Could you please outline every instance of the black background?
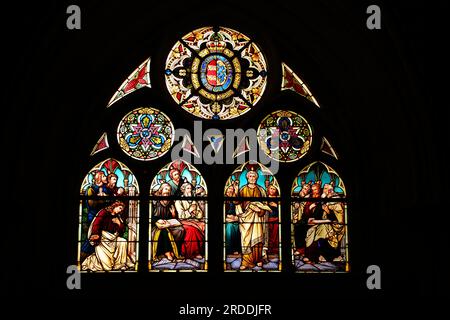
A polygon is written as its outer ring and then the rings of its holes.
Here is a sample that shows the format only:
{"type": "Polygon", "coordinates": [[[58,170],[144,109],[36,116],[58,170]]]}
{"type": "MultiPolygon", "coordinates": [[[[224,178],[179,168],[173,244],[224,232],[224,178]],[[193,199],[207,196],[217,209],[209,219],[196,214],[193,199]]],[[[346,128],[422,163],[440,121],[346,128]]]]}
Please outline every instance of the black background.
{"type": "MultiPolygon", "coordinates": [[[[430,73],[425,54],[432,52],[431,63],[439,64],[440,54],[433,39],[439,33],[437,14],[444,9],[438,4],[388,4],[378,1],[382,14],[382,30],[368,30],[366,9],[370,2],[307,1],[264,3],[187,1],[183,4],[142,2],[72,2],[61,2],[28,6],[13,5],[2,20],[6,55],[4,71],[6,102],[2,103],[3,155],[8,161],[4,169],[3,228],[8,233],[1,243],[7,253],[2,272],[5,293],[11,296],[92,297],[117,290],[156,302],[176,306],[186,303],[295,303],[300,299],[317,297],[326,292],[334,298],[376,298],[406,296],[431,296],[437,293],[443,276],[444,232],[434,232],[440,228],[438,218],[443,214],[441,197],[445,191],[443,182],[448,175],[438,161],[439,152],[443,147],[443,135],[436,130],[443,106],[437,106],[433,92],[440,88],[430,73]],[[162,70],[166,55],[177,38],[196,28],[207,25],[224,25],[248,34],[262,48],[269,62],[269,84],[265,96],[255,109],[234,121],[203,123],[204,128],[255,127],[268,111],[282,105],[295,104],[332,143],[340,156],[340,162],[334,164],[344,179],[350,199],[349,223],[351,274],[295,274],[288,268],[283,273],[242,274],[222,273],[220,242],[211,243],[210,272],[193,274],[158,274],[141,271],[136,274],[82,275],[82,290],[67,290],[66,285],[66,267],[76,261],[78,194],[83,175],[108,153],[88,157],[91,149],[103,131],[113,132],[122,115],[136,106],[156,104],[173,119],[175,127],[192,127],[192,118],[186,111],[177,111],[165,88],[162,70]],[[106,111],[105,106],[114,92],[131,71],[151,55],[152,59],[152,89],[143,89],[125,98],[106,111]],[[302,76],[322,106],[320,110],[294,94],[278,92],[281,60],[302,76]],[[80,4],[82,16],[81,30],[68,30],[66,9],[69,4],[80,4]],[[372,264],[380,265],[382,273],[382,290],[368,290],[366,268],[372,264]]],[[[146,164],[129,159],[113,145],[114,156],[145,177],[151,177],[170,159],[169,155],[146,164]]],[[[225,180],[235,166],[228,165],[220,169],[198,165],[211,190],[222,190],[225,180]]],[[[295,175],[312,157],[284,167],[278,175],[285,196],[295,175]]],[[[210,221],[221,218],[221,200],[210,195],[210,221]]],[[[222,231],[217,222],[209,231],[210,237],[222,231]]],[[[141,191],[151,182],[140,179],[141,191]]]]}

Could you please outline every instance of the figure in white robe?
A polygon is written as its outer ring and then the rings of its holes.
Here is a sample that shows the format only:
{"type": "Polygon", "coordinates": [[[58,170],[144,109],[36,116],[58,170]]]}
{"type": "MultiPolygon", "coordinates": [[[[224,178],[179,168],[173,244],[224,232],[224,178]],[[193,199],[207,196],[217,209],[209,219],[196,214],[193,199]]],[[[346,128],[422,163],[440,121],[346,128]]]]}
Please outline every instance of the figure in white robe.
{"type": "Polygon", "coordinates": [[[126,270],[134,267],[134,264],[128,256],[127,247],[127,240],[122,237],[125,231],[125,225],[120,215],[123,211],[125,206],[123,202],[118,201],[104,209],[100,210],[92,222],[88,232],[88,237],[94,247],[95,245],[95,251],[83,261],[81,266],[82,270],[99,271],[126,270]]]}
{"type": "Polygon", "coordinates": [[[239,219],[239,228],[241,236],[242,256],[242,262],[240,268],[242,270],[255,267],[256,265],[261,266],[262,264],[262,252],[265,235],[265,212],[272,210],[269,206],[257,201],[253,201],[248,204],[246,209],[244,212],[241,205],[236,205],[236,214],[239,219]]]}
{"type": "MultiPolygon", "coordinates": [[[[203,218],[204,214],[196,200],[189,199],[175,200],[175,207],[180,221],[185,231],[184,240],[182,246],[182,254],[187,258],[193,258],[202,259],[204,252],[205,230],[205,223],[203,218]]],[[[192,194],[193,185],[185,181],[180,188],[183,197],[193,197],[193,192],[192,194]]]]}

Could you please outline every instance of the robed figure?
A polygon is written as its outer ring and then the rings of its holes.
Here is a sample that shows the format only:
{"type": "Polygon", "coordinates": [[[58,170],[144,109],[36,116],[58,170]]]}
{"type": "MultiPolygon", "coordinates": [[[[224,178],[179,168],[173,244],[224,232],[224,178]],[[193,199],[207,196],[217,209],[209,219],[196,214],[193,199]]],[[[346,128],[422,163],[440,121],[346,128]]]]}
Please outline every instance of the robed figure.
{"type": "Polygon", "coordinates": [[[127,250],[128,242],[123,236],[126,229],[125,223],[122,216],[125,206],[123,202],[118,201],[104,209],[100,210],[91,223],[88,233],[88,238],[96,250],[82,262],[82,270],[99,271],[124,270],[134,267],[134,264],[128,256],[127,250]]]}
{"type": "MultiPolygon", "coordinates": [[[[152,210],[152,251],[154,260],[162,256],[164,256],[170,261],[181,258],[181,248],[183,241],[185,231],[178,219],[178,218],[174,203],[172,200],[167,200],[163,199],[154,202],[152,210]]],[[[162,183],[156,194],[162,196],[171,196],[171,186],[167,183],[162,183]]]]}
{"type": "MultiPolygon", "coordinates": [[[[242,257],[241,270],[263,265],[263,248],[268,240],[268,230],[266,230],[267,216],[266,212],[271,211],[270,207],[258,201],[242,200],[244,201],[236,201],[236,214],[239,218],[239,226],[241,237],[242,257]]],[[[257,185],[258,173],[254,170],[249,170],[246,175],[247,180],[247,184],[238,190],[238,180],[234,185],[236,194],[240,197],[248,197],[257,198],[266,197],[266,192],[261,186],[257,185]]]]}

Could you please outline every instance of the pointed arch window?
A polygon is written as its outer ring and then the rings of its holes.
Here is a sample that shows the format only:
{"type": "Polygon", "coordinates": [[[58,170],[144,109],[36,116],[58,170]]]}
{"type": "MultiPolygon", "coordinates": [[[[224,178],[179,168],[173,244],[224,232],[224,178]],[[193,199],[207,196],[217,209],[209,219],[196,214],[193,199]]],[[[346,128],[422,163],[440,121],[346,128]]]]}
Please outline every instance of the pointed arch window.
{"type": "Polygon", "coordinates": [[[182,160],[176,160],[164,166],[152,180],[150,191],[150,196],[154,199],[150,201],[149,256],[149,271],[206,271],[208,265],[207,234],[207,217],[208,213],[207,202],[207,185],[199,171],[192,165],[182,160]]]}
{"type": "Polygon", "coordinates": [[[139,208],[139,202],[137,198],[139,194],[139,185],[134,175],[128,167],[114,159],[110,158],[97,164],[85,175],[80,191],[79,233],[78,238],[78,265],[82,271],[102,272],[109,271],[136,271],[138,258],[139,208]]]}
{"type": "Polygon", "coordinates": [[[226,271],[281,271],[280,204],[280,188],[277,180],[267,168],[261,164],[248,162],[236,168],[226,182],[224,193],[225,197],[224,210],[224,267],[226,271]]]}
{"type": "Polygon", "coordinates": [[[246,35],[226,27],[201,27],[170,43],[166,60],[148,58],[131,73],[113,95],[105,109],[110,120],[109,127],[97,132],[100,138],[92,141],[91,165],[97,163],[87,172],[82,172],[83,180],[80,192],[77,263],[82,272],[132,272],[138,270],[139,250],[141,246],[141,265],[152,272],[192,272],[209,271],[208,259],[217,257],[215,265],[228,272],[349,272],[347,200],[346,189],[339,174],[332,168],[342,169],[334,144],[332,130],[322,130],[319,116],[327,107],[320,105],[301,75],[279,59],[279,74],[268,68],[272,63],[263,53],[263,48],[246,35]],[[227,149],[238,163],[229,176],[222,169],[227,166],[217,163],[207,168],[203,163],[195,166],[172,155],[175,143],[180,143],[181,149],[197,160],[202,158],[204,144],[191,137],[193,130],[185,117],[218,125],[222,129],[255,129],[257,138],[237,137],[235,146],[223,131],[205,134],[203,138],[217,155],[227,149]],[[223,216],[212,215],[211,226],[215,233],[211,238],[224,252],[208,252],[208,200],[211,207],[218,208],[223,204],[223,216]],[[280,170],[271,172],[263,163],[262,156],[276,163],[280,170]],[[208,178],[209,170],[214,171],[209,192],[217,196],[208,198],[208,189],[202,173],[208,178]],[[139,218],[141,214],[146,227],[139,243],[139,218]],[[242,164],[242,158],[260,152],[258,158],[242,164]],[[175,124],[186,131],[176,142],[175,124]],[[166,83],[163,91],[164,83],[151,82],[151,76],[156,72],[161,73],[155,78],[166,83]],[[131,95],[141,88],[148,88],[140,91],[135,100],[131,95]],[[143,181],[141,192],[135,174],[143,181]],[[290,235],[282,238],[281,226],[290,235]],[[268,100],[266,93],[279,93],[268,100]]]}
{"type": "Polygon", "coordinates": [[[326,164],[317,161],[302,169],[294,180],[291,192],[292,200],[291,209],[292,227],[292,247],[294,268],[298,272],[344,272],[349,270],[348,259],[347,207],[345,185],[336,171],[326,164]]]}

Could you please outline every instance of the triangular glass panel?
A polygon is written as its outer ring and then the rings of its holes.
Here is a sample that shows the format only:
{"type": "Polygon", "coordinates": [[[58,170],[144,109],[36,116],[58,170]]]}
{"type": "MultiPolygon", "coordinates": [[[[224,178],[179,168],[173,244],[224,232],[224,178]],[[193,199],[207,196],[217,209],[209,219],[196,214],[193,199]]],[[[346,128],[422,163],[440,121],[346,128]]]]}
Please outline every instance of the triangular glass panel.
{"type": "Polygon", "coordinates": [[[322,139],[321,150],[322,152],[331,156],[335,158],[335,159],[339,159],[338,158],[337,154],[329,142],[324,136],[322,139]]]}
{"type": "Polygon", "coordinates": [[[130,75],[122,84],[110,100],[107,107],[109,107],[116,102],[125,96],[141,88],[146,87],[151,88],[150,75],[150,58],[146,59],[140,66],[133,71],[130,75]]]}
{"type": "Polygon", "coordinates": [[[301,79],[298,75],[294,73],[292,69],[288,67],[285,63],[282,63],[282,83],[281,90],[291,90],[306,98],[314,103],[318,107],[320,107],[318,103],[305,83],[301,79]]]}
{"type": "Polygon", "coordinates": [[[197,157],[200,158],[200,155],[196,147],[193,143],[189,135],[185,135],[183,141],[182,149],[191,154],[192,154],[197,157]]]}
{"type": "Polygon", "coordinates": [[[215,135],[211,135],[207,136],[208,140],[209,140],[212,147],[215,152],[218,153],[218,152],[222,146],[224,141],[224,136],[221,134],[213,134],[215,135]]]}
{"type": "Polygon", "coordinates": [[[90,155],[91,156],[101,151],[109,148],[108,140],[107,138],[107,134],[106,132],[102,134],[102,135],[94,147],[90,155]]]}
{"type": "Polygon", "coordinates": [[[246,152],[250,151],[249,143],[248,141],[248,137],[244,137],[239,143],[233,154],[233,158],[235,158],[242,154],[246,153],[246,152]]]}

